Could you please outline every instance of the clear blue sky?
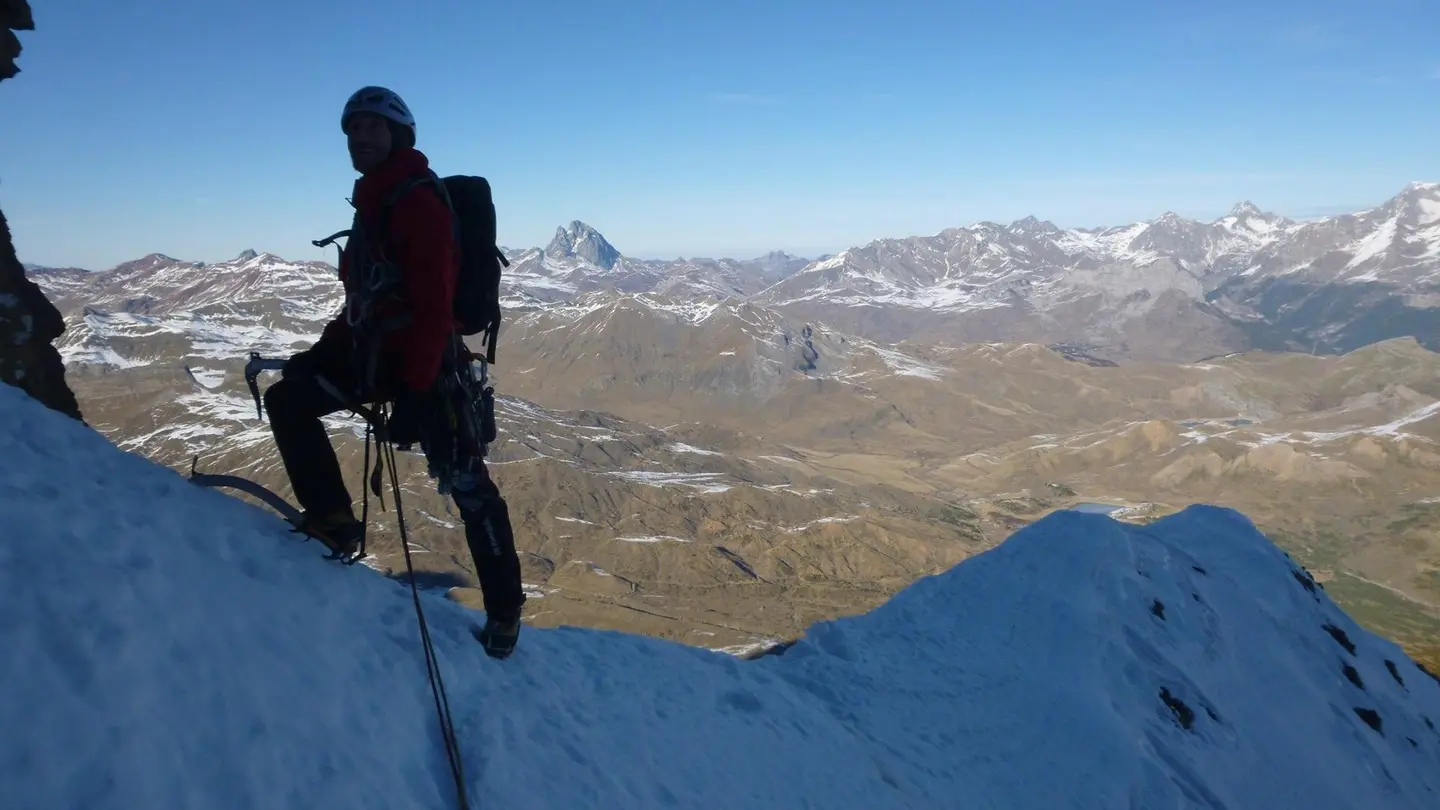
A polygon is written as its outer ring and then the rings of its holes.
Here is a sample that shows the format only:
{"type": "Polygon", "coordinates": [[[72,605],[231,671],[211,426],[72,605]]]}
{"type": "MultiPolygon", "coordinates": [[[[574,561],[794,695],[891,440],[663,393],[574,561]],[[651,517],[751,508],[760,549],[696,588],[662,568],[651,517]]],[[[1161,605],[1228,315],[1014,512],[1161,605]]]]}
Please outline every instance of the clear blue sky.
{"type": "Polygon", "coordinates": [[[21,74],[0,86],[0,205],[12,220],[22,261],[100,269],[153,251],[210,262],[252,247],[294,258],[334,258],[308,242],[347,225],[352,181],[337,115],[348,93],[367,82],[389,85],[403,95],[419,119],[419,145],[444,173],[484,173],[495,184],[503,245],[543,245],[563,221],[584,219],[631,256],[755,255],[774,248],[813,256],[885,236],[922,234],[983,219],[1006,221],[1032,214],[1068,226],[1112,224],[1174,212],[1200,218],[1218,217],[1242,198],[1293,217],[1366,207],[1391,196],[1412,180],[1440,180],[1440,5],[1432,0],[1216,2],[903,0],[667,2],[352,0],[35,0],[36,32],[22,32],[21,74]]]}

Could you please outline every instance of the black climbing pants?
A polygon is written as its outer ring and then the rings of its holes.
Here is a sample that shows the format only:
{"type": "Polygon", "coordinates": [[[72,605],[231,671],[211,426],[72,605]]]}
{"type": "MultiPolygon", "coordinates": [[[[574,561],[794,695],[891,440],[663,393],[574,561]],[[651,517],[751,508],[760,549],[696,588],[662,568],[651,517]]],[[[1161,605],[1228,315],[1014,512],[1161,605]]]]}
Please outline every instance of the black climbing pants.
{"type": "MultiPolygon", "coordinates": [[[[280,380],[266,390],[264,400],[275,442],[301,508],[318,515],[353,509],[353,501],[345,482],[336,454],[321,419],[346,408],[311,378],[297,375],[280,380]]],[[[467,542],[481,587],[487,614],[517,618],[524,601],[520,567],[506,503],[490,476],[482,458],[467,459],[467,470],[458,471],[451,491],[462,518],[467,542]]],[[[322,374],[340,392],[358,389],[346,356],[337,355],[308,364],[307,371],[322,374]]]]}

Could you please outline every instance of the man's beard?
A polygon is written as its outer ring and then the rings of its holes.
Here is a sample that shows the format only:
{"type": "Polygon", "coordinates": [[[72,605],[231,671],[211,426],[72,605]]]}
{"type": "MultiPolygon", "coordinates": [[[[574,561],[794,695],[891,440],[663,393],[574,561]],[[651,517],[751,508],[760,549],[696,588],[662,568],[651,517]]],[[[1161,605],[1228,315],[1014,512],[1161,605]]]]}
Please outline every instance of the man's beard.
{"type": "Polygon", "coordinates": [[[351,149],[350,154],[352,162],[352,167],[362,172],[379,164],[384,159],[384,155],[372,149],[357,150],[351,149]]]}

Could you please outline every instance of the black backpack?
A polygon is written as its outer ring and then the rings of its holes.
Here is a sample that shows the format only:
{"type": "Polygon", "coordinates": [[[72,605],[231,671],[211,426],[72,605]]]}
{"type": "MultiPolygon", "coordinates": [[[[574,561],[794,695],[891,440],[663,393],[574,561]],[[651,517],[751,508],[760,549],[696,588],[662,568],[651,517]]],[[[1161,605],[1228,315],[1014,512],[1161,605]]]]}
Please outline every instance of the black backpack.
{"type": "MultiPolygon", "coordinates": [[[[460,256],[459,270],[454,300],[454,314],[460,325],[460,334],[468,336],[485,333],[487,339],[486,362],[493,365],[502,316],[499,300],[502,269],[510,265],[497,243],[497,216],[490,185],[484,177],[457,175],[441,178],[433,170],[399,185],[382,204],[379,227],[382,240],[391,206],[417,185],[430,183],[454,215],[456,240],[460,256]]],[[[322,248],[353,231],[343,231],[312,243],[322,248]]]]}

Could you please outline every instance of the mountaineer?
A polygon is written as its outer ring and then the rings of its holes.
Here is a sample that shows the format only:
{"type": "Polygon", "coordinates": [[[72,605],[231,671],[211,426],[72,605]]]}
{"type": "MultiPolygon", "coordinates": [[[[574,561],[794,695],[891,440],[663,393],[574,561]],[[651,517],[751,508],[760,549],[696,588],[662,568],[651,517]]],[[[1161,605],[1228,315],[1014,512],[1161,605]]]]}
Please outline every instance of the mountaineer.
{"type": "Polygon", "coordinates": [[[518,640],[524,596],[508,507],[484,464],[484,444],[494,436],[492,389],[475,394],[464,335],[490,328],[492,361],[498,321],[499,250],[494,248],[494,207],[484,178],[438,178],[430,169],[428,157],[416,149],[416,122],[402,98],[386,88],[370,86],[355,92],[344,106],[340,120],[357,178],[351,201],[357,213],[340,256],[339,271],[346,302],[312,347],[288,358],[280,380],[264,393],[275,441],[304,517],[299,530],[322,541],[338,558],[354,555],[363,542],[365,525],[354,516],[353,502],[321,418],[360,403],[393,404],[393,412],[378,439],[403,446],[421,442],[434,477],[440,467],[443,486],[460,510],[488,618],[478,637],[491,657],[507,658],[518,640]],[[490,418],[488,430],[464,430],[479,424],[482,416],[490,418]],[[490,244],[465,254],[476,239],[490,244]]]}

